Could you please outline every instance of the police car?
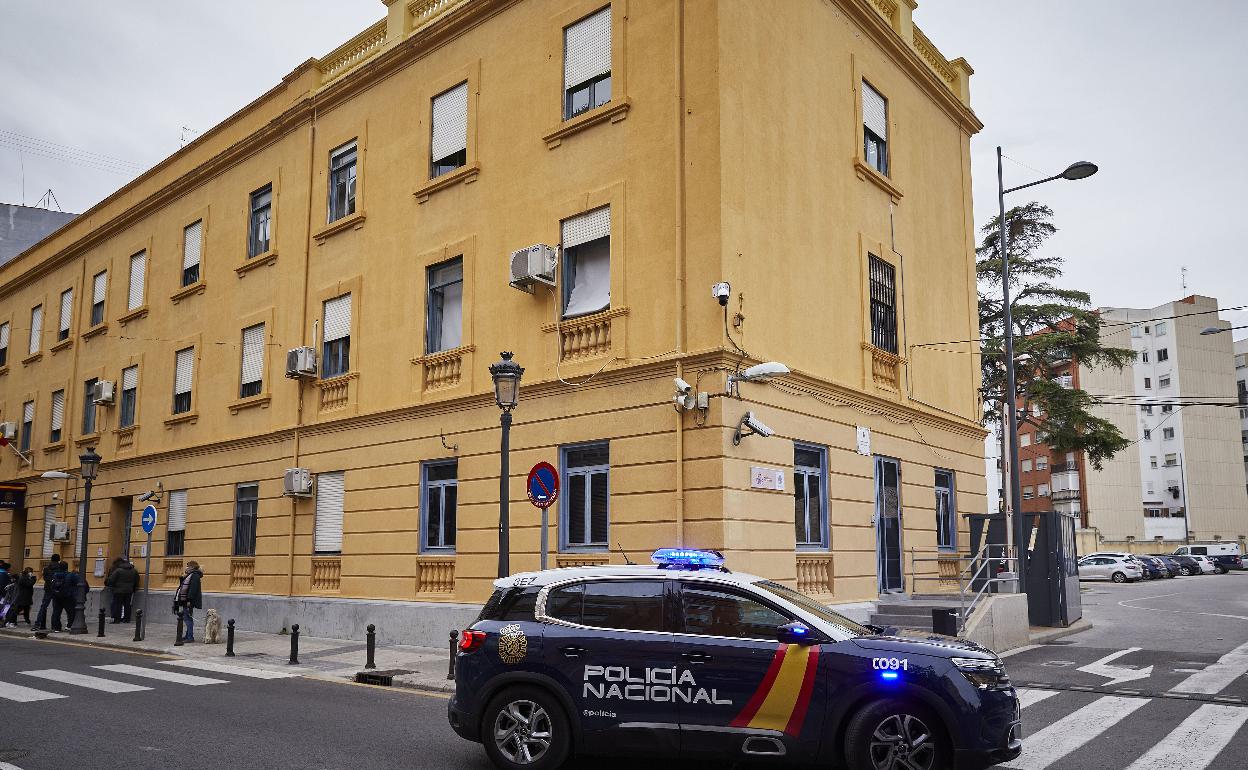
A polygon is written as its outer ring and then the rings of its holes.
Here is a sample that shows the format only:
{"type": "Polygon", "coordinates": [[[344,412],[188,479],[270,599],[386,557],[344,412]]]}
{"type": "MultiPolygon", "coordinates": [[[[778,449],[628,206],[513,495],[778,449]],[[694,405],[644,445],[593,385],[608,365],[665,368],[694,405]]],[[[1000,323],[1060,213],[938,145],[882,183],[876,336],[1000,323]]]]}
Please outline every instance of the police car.
{"type": "Polygon", "coordinates": [[[555,569],[501,578],[477,621],[462,633],[456,659],[456,689],[447,709],[451,726],[461,737],[482,743],[491,761],[504,770],[557,768],[572,754],[684,757],[756,763],[812,764],[870,770],[936,770],[940,768],[981,768],[1019,756],[1022,744],[1018,700],[998,656],[966,639],[910,632],[891,633],[857,624],[786,586],[755,576],[729,572],[718,552],[663,548],[652,556],[653,565],[555,569]]]}

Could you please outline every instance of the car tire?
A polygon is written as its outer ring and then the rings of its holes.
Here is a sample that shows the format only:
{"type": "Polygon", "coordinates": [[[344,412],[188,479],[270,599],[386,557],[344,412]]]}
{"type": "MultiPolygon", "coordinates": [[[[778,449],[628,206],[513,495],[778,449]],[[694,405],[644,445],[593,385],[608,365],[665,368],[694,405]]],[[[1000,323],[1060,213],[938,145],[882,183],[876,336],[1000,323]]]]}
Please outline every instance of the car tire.
{"type": "Polygon", "coordinates": [[[483,713],[481,736],[486,753],[496,766],[505,770],[552,770],[561,766],[571,752],[571,727],[563,708],[557,699],[544,689],[529,686],[507,688],[492,699],[483,713]]]}
{"type": "Polygon", "coordinates": [[[868,704],[851,719],[846,730],[845,756],[849,767],[864,770],[943,770],[948,767],[951,754],[943,734],[942,726],[931,712],[921,706],[899,699],[885,699],[868,704]]]}
{"type": "Polygon", "coordinates": [[[1192,574],[1190,567],[1186,566],[1180,567],[1180,574],[1183,576],[1191,576],[1192,574]]]}
{"type": "Polygon", "coordinates": [[[1124,573],[1120,572],[1114,572],[1111,577],[1111,580],[1116,583],[1122,583],[1127,582],[1127,577],[1124,573]]]}

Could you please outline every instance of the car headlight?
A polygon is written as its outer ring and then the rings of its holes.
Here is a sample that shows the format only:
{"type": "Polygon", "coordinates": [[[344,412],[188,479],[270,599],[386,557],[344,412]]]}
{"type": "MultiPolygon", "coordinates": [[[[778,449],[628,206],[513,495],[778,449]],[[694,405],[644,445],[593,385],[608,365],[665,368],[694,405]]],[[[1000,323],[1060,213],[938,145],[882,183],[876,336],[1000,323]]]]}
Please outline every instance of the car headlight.
{"type": "Polygon", "coordinates": [[[1003,689],[1010,687],[1010,681],[999,659],[961,658],[953,658],[952,662],[973,686],[979,689],[1003,689]]]}

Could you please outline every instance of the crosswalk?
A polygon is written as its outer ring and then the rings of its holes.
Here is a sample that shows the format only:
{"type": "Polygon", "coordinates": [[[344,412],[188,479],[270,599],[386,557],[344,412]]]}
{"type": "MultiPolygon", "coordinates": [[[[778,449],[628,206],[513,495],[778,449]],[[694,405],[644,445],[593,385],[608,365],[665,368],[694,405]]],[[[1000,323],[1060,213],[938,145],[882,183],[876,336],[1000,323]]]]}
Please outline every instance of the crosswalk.
{"type": "Polygon", "coordinates": [[[162,684],[193,687],[228,684],[233,680],[201,675],[210,674],[264,680],[284,679],[299,676],[295,673],[230,665],[207,660],[180,659],[160,661],[163,665],[198,671],[196,675],[183,670],[125,664],[96,665],[62,669],[56,668],[0,673],[0,701],[31,703],[65,698],[85,690],[112,695],[150,691],[162,684]],[[136,679],[147,683],[141,685],[136,679]]]}

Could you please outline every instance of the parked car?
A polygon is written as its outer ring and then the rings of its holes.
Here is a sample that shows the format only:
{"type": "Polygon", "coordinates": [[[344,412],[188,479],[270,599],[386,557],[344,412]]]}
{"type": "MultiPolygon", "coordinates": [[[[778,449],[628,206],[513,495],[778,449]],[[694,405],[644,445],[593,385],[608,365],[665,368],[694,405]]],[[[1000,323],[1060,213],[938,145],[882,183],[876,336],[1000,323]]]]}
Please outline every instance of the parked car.
{"type": "Polygon", "coordinates": [[[1151,554],[1150,556],[1164,565],[1168,572],[1170,577],[1175,577],[1181,574],[1179,564],[1170,554],[1151,554]]]}
{"type": "Polygon", "coordinates": [[[1221,566],[1224,572],[1231,569],[1241,570],[1248,569],[1248,565],[1244,563],[1239,544],[1235,542],[1214,541],[1183,546],[1176,549],[1175,554],[1207,556],[1210,560],[1221,566]]]}
{"type": "Polygon", "coordinates": [[[1193,556],[1175,554],[1171,558],[1179,564],[1181,575],[1187,576],[1204,574],[1204,570],[1201,568],[1200,564],[1193,556]]]}
{"type": "Polygon", "coordinates": [[[1226,570],[1217,565],[1210,557],[1202,555],[1197,555],[1193,554],[1191,558],[1196,561],[1199,565],[1203,574],[1212,574],[1225,573],[1226,570]]]}
{"type": "Polygon", "coordinates": [[[1118,556],[1094,555],[1082,558],[1078,564],[1079,576],[1080,580],[1110,580],[1116,583],[1133,582],[1142,578],[1143,570],[1139,562],[1133,559],[1118,556]]]}
{"type": "Polygon", "coordinates": [[[1123,559],[1129,562],[1133,562],[1139,566],[1141,571],[1141,579],[1145,580],[1149,580],[1155,577],[1162,577],[1161,570],[1156,567],[1146,563],[1143,556],[1126,552],[1106,552],[1102,551],[1088,554],[1089,557],[1107,557],[1123,559]]]}
{"type": "Polygon", "coordinates": [[[1143,563],[1147,569],[1147,573],[1150,579],[1173,578],[1177,572],[1173,574],[1163,561],[1159,558],[1147,555],[1137,555],[1137,559],[1143,563]]]}

